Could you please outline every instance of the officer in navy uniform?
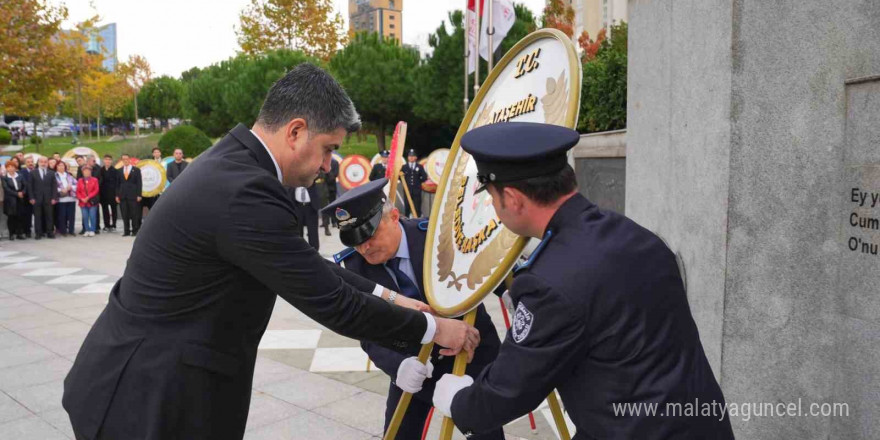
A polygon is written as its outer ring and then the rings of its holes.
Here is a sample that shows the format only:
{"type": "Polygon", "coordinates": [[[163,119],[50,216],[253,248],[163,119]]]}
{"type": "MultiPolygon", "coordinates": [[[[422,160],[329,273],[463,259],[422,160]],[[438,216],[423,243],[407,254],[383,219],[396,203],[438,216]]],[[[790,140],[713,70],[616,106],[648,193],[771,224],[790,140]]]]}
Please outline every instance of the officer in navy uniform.
{"type": "Polygon", "coordinates": [[[385,177],[386,173],[386,163],[389,156],[389,151],[384,150],[379,153],[381,158],[372,168],[369,178],[370,181],[374,181],[385,177]]]}
{"type": "Polygon", "coordinates": [[[488,190],[501,223],[517,234],[543,239],[528,260],[516,269],[509,293],[515,306],[514,325],[504,341],[496,360],[475,377],[445,375],[435,386],[434,406],[466,433],[496,429],[538,406],[556,388],[577,431],[574,439],[733,439],[730,420],[719,411],[725,400],[703,350],[674,255],[659,237],[622,215],[602,210],[578,193],[574,170],[567,164],[566,152],[579,141],[578,133],[567,128],[544,124],[510,122],[479,127],[463,135],[460,146],[475,158],[481,190],[488,190]],[[630,412],[615,414],[614,404],[658,404],[657,415],[630,412]],[[698,409],[692,418],[665,412],[669,403],[698,409]],[[718,405],[710,417],[701,411],[714,403],[718,405]]]}
{"type": "MultiPolygon", "coordinates": [[[[343,263],[347,269],[381,285],[389,287],[403,295],[426,302],[422,276],[424,248],[428,223],[427,219],[402,219],[398,210],[387,203],[384,188],[389,180],[382,178],[349,191],[325,208],[323,212],[333,215],[339,223],[339,233],[342,243],[351,247],[335,255],[336,263],[343,263]]],[[[454,357],[441,357],[435,349],[427,366],[417,361],[419,346],[390,348],[369,342],[361,342],[361,346],[375,364],[391,377],[385,416],[386,431],[403,391],[413,393],[414,397],[401,424],[396,439],[420,439],[423,427],[432,404],[432,396],[436,378],[452,370],[454,357]]],[[[500,343],[496,330],[484,306],[479,305],[475,325],[481,336],[481,343],[466,371],[471,375],[476,375],[497,356],[500,343]]],[[[498,427],[474,438],[482,439],[504,439],[503,430],[498,427]]]]}
{"type": "MultiPolygon", "coordinates": [[[[404,164],[401,170],[404,175],[404,179],[408,188],[416,209],[420,209],[422,200],[422,191],[421,184],[428,180],[427,173],[423,166],[418,163],[416,151],[410,148],[408,155],[406,164],[404,164]]],[[[412,216],[410,205],[406,202],[405,209],[405,213],[408,217],[412,216]]]]}

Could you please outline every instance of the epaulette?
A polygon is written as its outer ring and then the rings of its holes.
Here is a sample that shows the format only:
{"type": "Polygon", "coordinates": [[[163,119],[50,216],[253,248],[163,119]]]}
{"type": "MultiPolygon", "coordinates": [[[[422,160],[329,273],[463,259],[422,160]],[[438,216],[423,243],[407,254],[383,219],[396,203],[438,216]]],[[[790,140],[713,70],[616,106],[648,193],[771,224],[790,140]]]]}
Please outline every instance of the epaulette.
{"type": "Polygon", "coordinates": [[[338,253],[333,256],[335,264],[339,264],[357,251],[353,248],[349,247],[338,253]]]}
{"type": "Polygon", "coordinates": [[[542,240],[531,254],[528,259],[528,260],[521,264],[514,267],[513,272],[516,273],[522,270],[529,268],[533,263],[546,245],[551,239],[553,234],[549,229],[542,240]]]}
{"type": "Polygon", "coordinates": [[[429,226],[429,221],[427,220],[425,220],[418,223],[418,228],[423,231],[427,231],[429,226]]]}

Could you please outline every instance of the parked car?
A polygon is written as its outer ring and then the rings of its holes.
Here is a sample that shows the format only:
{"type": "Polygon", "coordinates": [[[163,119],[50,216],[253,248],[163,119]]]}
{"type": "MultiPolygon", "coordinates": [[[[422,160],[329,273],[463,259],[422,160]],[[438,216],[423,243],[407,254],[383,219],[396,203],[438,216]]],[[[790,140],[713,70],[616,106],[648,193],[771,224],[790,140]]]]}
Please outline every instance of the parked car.
{"type": "Polygon", "coordinates": [[[68,136],[72,134],[72,129],[68,126],[63,126],[59,125],[59,126],[52,127],[46,131],[46,136],[51,137],[55,137],[68,136]]]}

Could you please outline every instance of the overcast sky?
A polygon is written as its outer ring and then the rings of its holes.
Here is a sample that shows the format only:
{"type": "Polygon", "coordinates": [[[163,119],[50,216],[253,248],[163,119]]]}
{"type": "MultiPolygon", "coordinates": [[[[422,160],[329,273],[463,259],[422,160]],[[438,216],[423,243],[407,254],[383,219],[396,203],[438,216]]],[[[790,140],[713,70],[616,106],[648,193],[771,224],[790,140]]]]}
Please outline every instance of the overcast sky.
{"type": "MultiPolygon", "coordinates": [[[[97,13],[102,17],[101,23],[117,23],[117,50],[119,61],[125,61],[131,53],[145,56],[150,63],[155,76],[164,74],[176,76],[194,66],[203,67],[233,56],[238,49],[234,28],[238,23],[238,14],[251,0],[52,0],[56,4],[65,3],[70,13],[68,27],[97,13]]],[[[418,45],[424,51],[427,46],[427,38],[447,17],[447,11],[465,8],[466,0],[405,0],[403,14],[403,43],[418,45]]],[[[538,17],[546,0],[516,0],[530,8],[538,17]]],[[[348,23],[348,0],[333,0],[337,10],[348,23]]]]}

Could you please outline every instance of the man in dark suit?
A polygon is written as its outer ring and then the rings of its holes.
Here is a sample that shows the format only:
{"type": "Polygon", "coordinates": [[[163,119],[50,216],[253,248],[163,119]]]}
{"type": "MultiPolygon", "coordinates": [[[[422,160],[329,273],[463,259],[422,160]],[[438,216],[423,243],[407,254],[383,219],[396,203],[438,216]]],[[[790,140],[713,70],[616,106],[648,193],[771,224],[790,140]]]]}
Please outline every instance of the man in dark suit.
{"type": "Polygon", "coordinates": [[[178,148],[173,151],[174,160],[168,163],[166,167],[166,177],[169,184],[173,182],[185,169],[188,164],[187,162],[183,160],[183,153],[182,149],[178,148]]]}
{"type": "Polygon", "coordinates": [[[115,231],[117,223],[117,209],[118,205],[116,198],[119,182],[119,171],[113,165],[113,157],[107,153],[103,158],[103,165],[100,169],[100,173],[102,177],[100,181],[100,200],[103,216],[106,231],[115,231]]]}
{"type": "MultiPolygon", "coordinates": [[[[33,225],[33,214],[34,206],[30,204],[28,200],[23,210],[21,220],[25,237],[28,238],[32,237],[33,225]]],[[[35,169],[34,161],[32,156],[24,157],[22,153],[20,157],[21,168],[20,173],[24,179],[26,185],[30,186],[30,175],[35,169]]]]}
{"type": "Polygon", "coordinates": [[[461,147],[475,159],[480,186],[475,193],[488,189],[497,217],[515,234],[543,239],[526,262],[514,270],[514,280],[509,293],[516,308],[512,326],[495,361],[477,377],[444,375],[435,386],[434,406],[466,433],[495,429],[537,407],[556,388],[577,431],[574,439],[734,439],[729,418],[717,409],[725,407],[724,397],[707,360],[690,310],[675,256],[659,237],[623,216],[599,209],[578,192],[574,171],[567,161],[567,151],[580,140],[577,131],[548,124],[511,122],[478,127],[461,137],[461,147]]]}
{"type": "Polygon", "coordinates": [[[117,189],[116,202],[120,204],[121,211],[124,227],[124,232],[123,236],[136,236],[141,226],[142,210],[141,202],[142,200],[142,181],[140,169],[132,165],[128,154],[122,154],[123,167],[119,172],[119,183],[117,189]]]}
{"type": "Polygon", "coordinates": [[[308,187],[298,187],[289,189],[291,199],[294,205],[297,222],[296,232],[298,236],[303,237],[303,228],[305,228],[308,234],[308,242],[316,251],[319,250],[319,227],[318,222],[319,212],[322,207],[321,200],[317,187],[318,183],[314,183],[308,187]]]}
{"type": "MultiPolygon", "coordinates": [[[[384,189],[389,180],[382,178],[348,191],[334,203],[324,208],[324,212],[331,213],[340,221],[340,240],[349,248],[334,256],[335,261],[344,263],[347,269],[411,298],[426,302],[423,283],[423,259],[428,219],[403,219],[396,208],[386,201],[384,189]]],[[[418,346],[407,349],[394,349],[362,341],[361,346],[373,362],[392,379],[386,404],[385,425],[386,433],[403,391],[415,394],[397,432],[397,439],[419,439],[432,404],[432,396],[436,378],[452,371],[454,358],[444,358],[435,350],[427,365],[418,362],[418,346]]],[[[479,305],[475,325],[481,335],[481,344],[472,361],[467,367],[467,373],[474,376],[495,359],[500,343],[496,330],[484,306],[479,305]]],[[[504,440],[503,430],[499,428],[487,434],[470,437],[476,440],[504,440]]]]}
{"type": "MultiPolygon", "coordinates": [[[[421,186],[428,178],[426,171],[423,166],[417,162],[418,157],[415,150],[411,149],[408,154],[407,163],[403,165],[401,170],[404,175],[404,180],[417,210],[421,208],[422,196],[422,190],[421,186]]],[[[408,201],[405,205],[405,213],[409,218],[413,215],[408,201]]]]}
{"type": "Polygon", "coordinates": [[[48,159],[44,157],[40,157],[38,161],[38,168],[30,173],[29,178],[29,189],[30,203],[33,207],[35,240],[40,240],[44,235],[50,239],[54,239],[54,224],[53,207],[58,201],[59,196],[58,187],[54,171],[48,169],[48,159]]]}
{"type": "Polygon", "coordinates": [[[136,239],[123,276],[111,291],[109,302],[86,338],[65,381],[62,405],[69,414],[76,439],[232,439],[244,436],[258,345],[269,321],[278,295],[324,326],[345,336],[398,347],[407,347],[433,341],[447,348],[445,356],[465,350],[471,355],[479,340],[479,332],[459,321],[430,316],[425,304],[403,297],[391,297],[391,292],[325,259],[294,233],[294,207],[285,188],[311,185],[321,167],[328,169],[331,153],[360,122],[352,102],[331,76],[316,66],[301,64],[287,73],[269,91],[252,131],[240,124],[207,151],[170,185],[136,239]]]}

